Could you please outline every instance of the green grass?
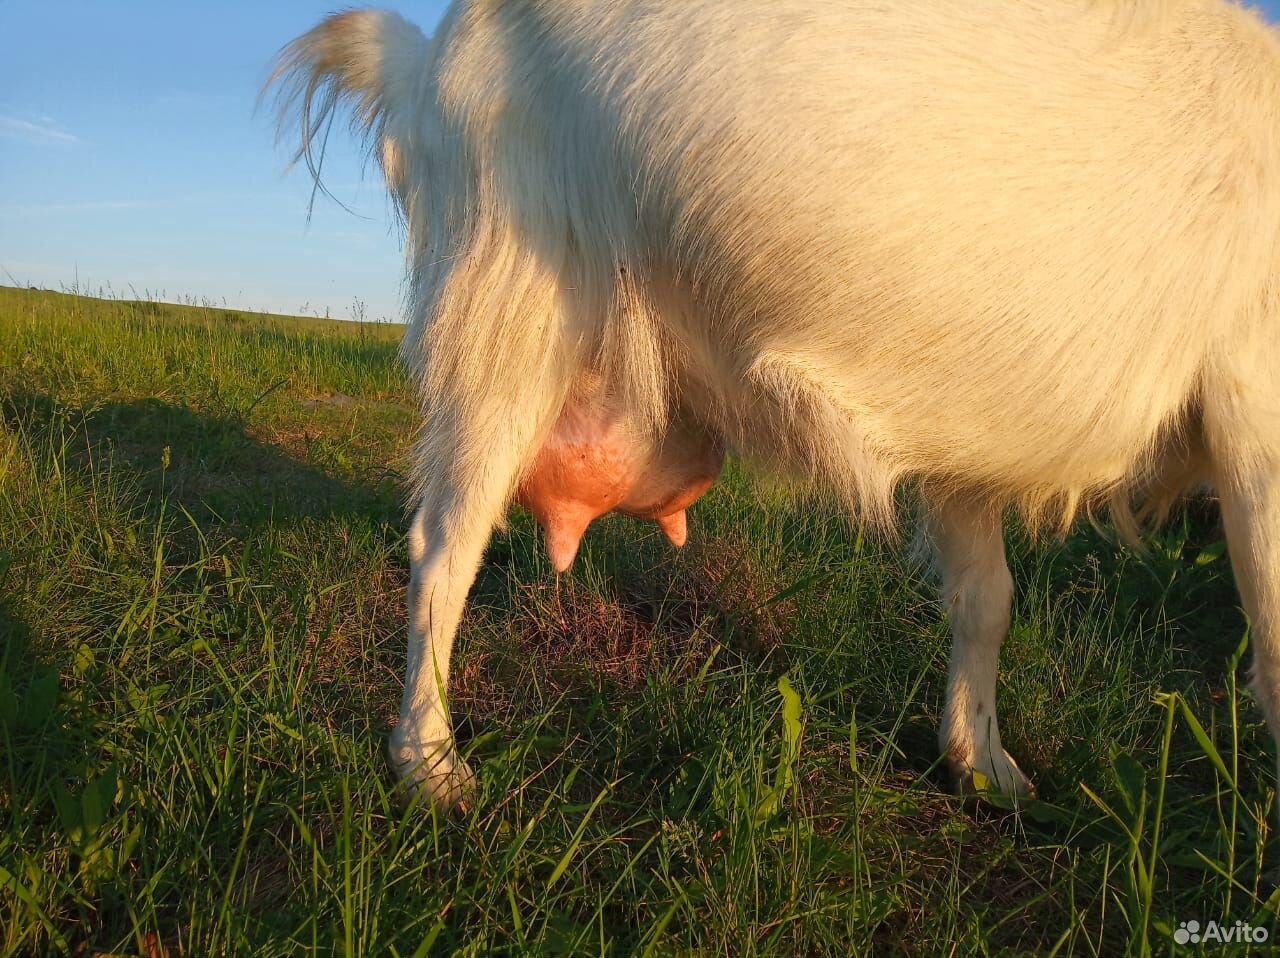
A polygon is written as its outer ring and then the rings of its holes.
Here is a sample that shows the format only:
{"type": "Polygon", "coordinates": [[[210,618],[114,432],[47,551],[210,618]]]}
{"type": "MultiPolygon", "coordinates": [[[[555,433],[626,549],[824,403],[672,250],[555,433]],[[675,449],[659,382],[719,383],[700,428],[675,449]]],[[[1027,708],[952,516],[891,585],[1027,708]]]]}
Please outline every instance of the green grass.
{"type": "Polygon", "coordinates": [[[1170,943],[1179,921],[1272,923],[1272,748],[1257,709],[1237,685],[1244,628],[1211,505],[1195,505],[1139,557],[1087,528],[1060,545],[1010,538],[1018,596],[1000,684],[1005,741],[1039,785],[1041,800],[1017,812],[964,803],[946,793],[934,739],[947,664],[946,626],[921,574],[822,506],[749,485],[737,468],[693,510],[690,546],[673,554],[652,525],[612,517],[594,527],[571,574],[555,579],[525,514],[494,538],[459,640],[451,701],[483,793],[466,818],[396,805],[381,747],[397,709],[404,652],[402,475],[417,416],[394,356],[399,329],[0,288],[0,950],[3,954],[340,955],[912,955],[1198,953],[1170,943]]]}

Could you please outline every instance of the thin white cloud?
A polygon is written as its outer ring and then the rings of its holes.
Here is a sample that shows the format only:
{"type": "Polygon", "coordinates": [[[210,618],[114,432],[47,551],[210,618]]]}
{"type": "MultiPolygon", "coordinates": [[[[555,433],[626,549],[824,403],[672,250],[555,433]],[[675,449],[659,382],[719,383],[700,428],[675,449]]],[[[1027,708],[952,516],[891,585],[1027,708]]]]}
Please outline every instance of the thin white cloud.
{"type": "Polygon", "coordinates": [[[181,107],[204,108],[216,103],[217,99],[213,94],[188,90],[178,89],[156,95],[154,103],[160,106],[172,106],[181,107]]]}
{"type": "Polygon", "coordinates": [[[81,202],[21,204],[5,206],[0,206],[0,215],[9,215],[13,216],[104,211],[116,211],[136,209],[150,204],[141,201],[123,200],[91,200],[81,202]]]}
{"type": "Polygon", "coordinates": [[[6,115],[0,115],[0,136],[36,143],[79,143],[79,137],[59,129],[46,117],[41,118],[45,122],[37,123],[6,115]]]}
{"type": "Polygon", "coordinates": [[[139,200],[121,199],[103,199],[60,202],[42,202],[0,205],[0,216],[39,216],[53,214],[124,211],[163,206],[174,208],[212,203],[245,202],[259,203],[280,198],[280,192],[233,190],[229,191],[200,191],[139,200]]]}

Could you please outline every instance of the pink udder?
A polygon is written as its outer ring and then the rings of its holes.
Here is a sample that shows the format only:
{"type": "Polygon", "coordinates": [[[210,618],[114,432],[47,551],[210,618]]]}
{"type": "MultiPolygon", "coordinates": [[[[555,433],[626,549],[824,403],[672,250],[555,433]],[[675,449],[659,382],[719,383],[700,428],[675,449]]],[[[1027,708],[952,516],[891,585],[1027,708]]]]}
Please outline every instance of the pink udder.
{"type": "Polygon", "coordinates": [[[639,518],[654,519],[674,546],[682,546],[687,538],[685,509],[715,483],[723,461],[723,444],[688,417],[673,417],[665,434],[655,441],[638,438],[641,433],[604,403],[576,401],[567,406],[517,491],[517,501],[531,512],[543,528],[553,566],[561,573],[570,567],[588,523],[614,509],[639,518]]]}

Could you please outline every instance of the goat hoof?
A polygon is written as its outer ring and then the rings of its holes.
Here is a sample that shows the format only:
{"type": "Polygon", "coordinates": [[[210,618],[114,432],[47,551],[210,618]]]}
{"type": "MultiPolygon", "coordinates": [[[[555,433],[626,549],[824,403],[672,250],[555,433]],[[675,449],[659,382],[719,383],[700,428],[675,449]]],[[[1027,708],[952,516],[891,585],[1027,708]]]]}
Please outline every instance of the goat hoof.
{"type": "Polygon", "coordinates": [[[473,805],[478,789],[477,777],[468,764],[459,757],[451,743],[436,743],[423,746],[408,744],[397,744],[393,741],[388,748],[390,764],[398,780],[397,789],[403,803],[408,804],[418,797],[428,800],[438,809],[466,814],[473,805]]]}
{"type": "Polygon", "coordinates": [[[1034,785],[1008,753],[1001,748],[997,754],[970,761],[951,759],[948,763],[957,794],[967,798],[981,798],[997,795],[1015,799],[1033,799],[1037,796],[1034,785]]]}

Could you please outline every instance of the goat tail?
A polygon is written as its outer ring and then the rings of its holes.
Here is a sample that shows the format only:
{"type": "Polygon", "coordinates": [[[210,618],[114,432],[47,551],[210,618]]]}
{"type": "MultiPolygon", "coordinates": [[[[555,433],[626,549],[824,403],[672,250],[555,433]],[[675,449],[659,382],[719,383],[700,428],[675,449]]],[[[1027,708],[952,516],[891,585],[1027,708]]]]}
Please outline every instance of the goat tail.
{"type": "Polygon", "coordinates": [[[316,27],[285,46],[277,56],[261,95],[275,90],[277,142],[289,139],[300,129],[300,138],[291,162],[304,161],[321,192],[320,173],[329,130],[339,106],[350,105],[353,127],[376,151],[389,187],[397,182],[401,151],[413,140],[431,90],[431,43],[420,29],[393,12],[384,10],[353,10],[330,15],[316,27]]]}

